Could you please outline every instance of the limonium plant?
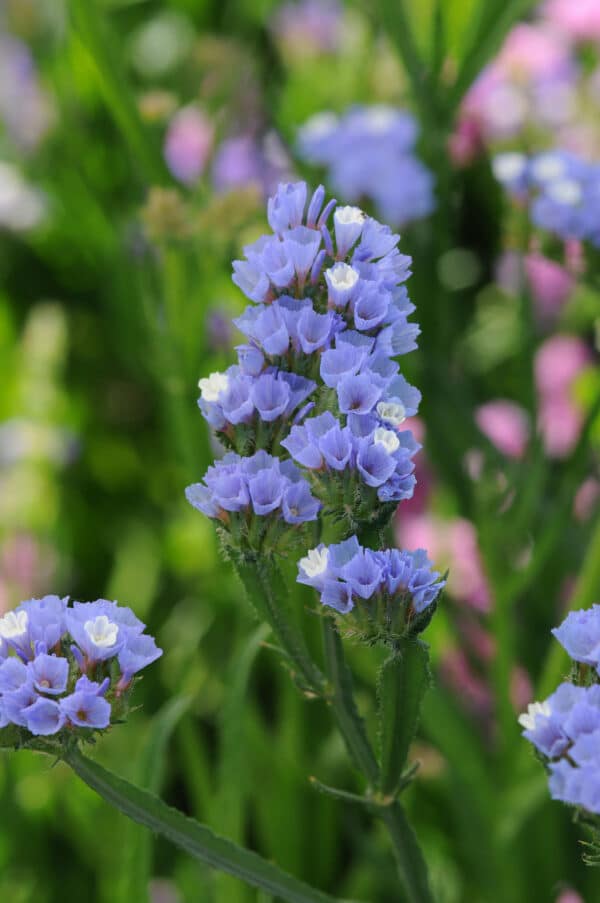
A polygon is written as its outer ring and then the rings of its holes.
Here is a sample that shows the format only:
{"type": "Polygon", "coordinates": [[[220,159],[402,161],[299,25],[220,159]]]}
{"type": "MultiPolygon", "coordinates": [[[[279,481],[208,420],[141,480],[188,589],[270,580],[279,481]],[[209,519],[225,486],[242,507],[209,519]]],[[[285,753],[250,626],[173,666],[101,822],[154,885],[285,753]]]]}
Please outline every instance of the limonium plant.
{"type": "Polygon", "coordinates": [[[589,863],[600,864],[600,605],[595,605],[590,609],[570,612],[561,625],[551,632],[573,660],[571,674],[546,700],[530,704],[527,712],[518,717],[524,736],[533,746],[547,770],[549,791],[552,797],[572,807],[576,818],[588,828],[592,837],[585,857],[589,863]]]}
{"type": "Polygon", "coordinates": [[[305,183],[281,184],[268,203],[267,216],[272,232],[244,248],[244,259],[233,263],[233,280],[251,303],[234,322],[246,340],[237,346],[237,364],[200,379],[199,408],[224,452],[202,479],[185,490],[189,503],[215,521],[226,554],[234,564],[257,614],[269,623],[293,677],[305,696],[327,702],[365,787],[362,795],[318,784],[325,793],[366,805],[386,823],[396,854],[401,884],[411,900],[431,900],[426,865],[398,798],[415,771],[408,763],[409,747],[416,731],[421,700],[429,681],[427,646],[418,638],[431,619],[445,581],[434,569],[425,551],[407,552],[386,548],[386,528],[400,501],[411,497],[415,486],[414,457],[420,447],[403,422],[417,411],[421,395],[403,376],[397,359],[415,349],[419,327],[409,319],[414,310],[406,288],[412,260],[398,250],[399,236],[358,208],[326,200],[322,185],[310,196],[305,183]],[[352,677],[343,648],[344,639],[381,645],[390,652],[378,676],[379,750],[374,748],[352,694],[352,677]],[[289,566],[295,567],[297,582],[312,588],[313,610],[323,615],[323,658],[311,653],[300,614],[290,603],[294,578],[289,566]]]}
{"type": "Polygon", "coordinates": [[[27,746],[57,753],[80,741],[91,741],[96,734],[107,730],[112,723],[123,720],[128,713],[132,689],[139,672],[162,655],[153,638],[144,632],[145,625],[126,607],[105,600],[83,603],[48,595],[42,598],[26,601],[0,619],[0,741],[3,745],[27,746]]]}

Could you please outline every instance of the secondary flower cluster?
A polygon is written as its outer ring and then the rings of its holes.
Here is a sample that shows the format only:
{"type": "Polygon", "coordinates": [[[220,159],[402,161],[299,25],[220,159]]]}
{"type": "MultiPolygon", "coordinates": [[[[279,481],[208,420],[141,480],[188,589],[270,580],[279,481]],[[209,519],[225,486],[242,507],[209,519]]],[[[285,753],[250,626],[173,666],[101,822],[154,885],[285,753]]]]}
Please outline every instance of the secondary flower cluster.
{"type": "Polygon", "coordinates": [[[21,729],[21,743],[32,737],[55,735],[62,731],[86,732],[104,729],[126,713],[128,695],[136,674],[163,654],[152,637],[144,633],[145,626],[130,609],[105,600],[68,605],[68,599],[48,594],[44,598],[26,601],[0,619],[0,729],[13,724],[21,729]]]}
{"type": "Polygon", "coordinates": [[[520,716],[519,722],[524,729],[523,736],[533,744],[545,761],[549,774],[549,787],[552,798],[584,809],[593,814],[600,815],[600,685],[597,681],[600,664],[600,604],[589,609],[570,613],[562,624],[552,632],[577,664],[576,677],[579,683],[592,685],[579,685],[565,681],[546,701],[530,704],[527,713],[520,716]]]}
{"type": "Polygon", "coordinates": [[[398,638],[404,635],[417,633],[427,625],[435,608],[434,604],[446,582],[438,572],[434,571],[425,551],[421,549],[411,552],[389,549],[377,551],[362,547],[355,536],[345,541],[328,547],[322,544],[311,550],[298,563],[298,581],[319,591],[321,604],[344,616],[341,622],[345,627],[350,623],[355,630],[366,638],[398,638]]]}
{"type": "Polygon", "coordinates": [[[396,503],[412,494],[414,483],[412,459],[419,447],[409,432],[398,430],[405,418],[417,412],[421,394],[406,382],[394,358],[415,349],[419,327],[408,319],[414,309],[405,289],[411,259],[398,252],[398,236],[357,208],[326,203],[322,186],[308,199],[306,183],[282,184],[268,203],[268,219],[273,232],[245,248],[245,260],[234,262],[233,280],[252,302],[235,322],[248,340],[237,348],[238,364],[200,380],[200,409],[222,444],[232,452],[208,471],[203,482],[187,488],[188,501],[242,539],[262,542],[267,526],[256,528],[255,518],[273,515],[288,525],[316,519],[320,506],[310,489],[329,512],[344,510],[353,524],[374,519],[378,502],[396,503]],[[288,455],[306,471],[311,488],[288,459],[288,455]]]}
{"type": "Polygon", "coordinates": [[[308,120],[300,130],[298,141],[299,154],[306,161],[327,168],[327,178],[335,190],[355,203],[366,197],[375,204],[379,216],[398,226],[429,215],[434,208],[433,178],[430,172],[415,156],[414,148],[418,135],[417,125],[413,117],[404,112],[385,105],[351,107],[341,118],[330,112],[319,113],[308,120]]]}
{"type": "Polygon", "coordinates": [[[577,239],[589,241],[593,246],[600,246],[600,226],[597,213],[600,202],[600,164],[589,162],[567,151],[555,150],[528,157],[518,152],[508,152],[497,155],[492,162],[495,176],[515,199],[529,203],[531,220],[538,227],[553,233],[563,239],[577,239]]]}

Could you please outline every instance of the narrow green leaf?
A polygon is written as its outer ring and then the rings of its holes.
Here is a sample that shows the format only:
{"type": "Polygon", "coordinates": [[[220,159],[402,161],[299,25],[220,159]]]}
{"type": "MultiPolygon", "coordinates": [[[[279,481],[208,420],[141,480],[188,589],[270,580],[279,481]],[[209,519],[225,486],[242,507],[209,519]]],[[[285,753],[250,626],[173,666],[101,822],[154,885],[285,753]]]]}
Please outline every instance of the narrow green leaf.
{"type": "Polygon", "coordinates": [[[66,753],[65,760],[80,778],[107,802],[135,821],[160,834],[182,850],[206,865],[225,872],[253,886],[291,903],[332,903],[333,898],[307,885],[253,852],[240,847],[230,841],[215,834],[208,828],[162,802],[159,798],[113,774],[86,757],[77,748],[66,753]]]}
{"type": "Polygon", "coordinates": [[[121,65],[118,54],[114,52],[114,40],[109,33],[106,21],[97,7],[97,0],[70,0],[69,9],[72,26],[83,50],[87,53],[100,91],[105,102],[128,145],[136,165],[141,170],[146,181],[160,183],[166,181],[167,175],[166,169],[159,154],[153,151],[153,137],[145,130],[121,65]]]}
{"type": "Polygon", "coordinates": [[[386,825],[393,843],[400,878],[404,887],[407,900],[411,903],[433,903],[433,897],[429,883],[427,867],[420,849],[415,833],[407,819],[403,809],[399,803],[397,802],[382,811],[382,819],[386,825]]]}
{"type": "Polygon", "coordinates": [[[404,0],[378,0],[377,5],[382,23],[390,39],[396,46],[410,81],[415,100],[419,106],[422,120],[427,122],[433,114],[433,106],[429,80],[427,70],[415,39],[410,19],[405,8],[404,0]]]}
{"type": "MultiPolygon", "coordinates": [[[[160,793],[164,779],[166,756],[169,740],[179,720],[192,701],[189,697],[171,699],[152,720],[149,734],[143,745],[135,773],[135,783],[153,793],[160,793]]],[[[152,835],[132,822],[127,822],[121,841],[123,851],[120,878],[115,887],[115,903],[137,900],[142,901],[147,899],[148,890],[152,866],[152,835]]]]}
{"type": "MultiPolygon", "coordinates": [[[[244,802],[247,790],[247,779],[248,771],[245,761],[247,753],[246,732],[247,690],[252,667],[269,631],[269,625],[260,625],[249,638],[244,634],[243,643],[234,648],[227,689],[220,713],[219,726],[220,744],[218,787],[214,803],[211,807],[211,823],[235,842],[243,842],[244,802]]],[[[237,903],[245,898],[243,887],[226,875],[218,875],[215,884],[215,903],[237,903]]]]}
{"type": "Polygon", "coordinates": [[[420,641],[405,640],[400,643],[398,649],[383,663],[378,676],[377,692],[379,707],[379,731],[381,752],[380,771],[380,789],[385,794],[394,793],[400,784],[411,744],[416,734],[422,700],[430,682],[428,661],[429,657],[426,645],[420,641]]]}

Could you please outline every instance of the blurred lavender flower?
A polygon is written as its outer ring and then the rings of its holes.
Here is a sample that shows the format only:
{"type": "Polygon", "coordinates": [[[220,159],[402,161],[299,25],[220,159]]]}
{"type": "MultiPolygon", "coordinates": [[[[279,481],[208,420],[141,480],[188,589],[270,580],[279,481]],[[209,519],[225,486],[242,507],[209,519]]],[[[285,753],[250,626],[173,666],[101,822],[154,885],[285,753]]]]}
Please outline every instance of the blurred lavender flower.
{"type": "Polygon", "coordinates": [[[282,45],[283,54],[295,57],[309,57],[321,53],[335,52],[339,45],[343,11],[340,3],[335,0],[292,0],[278,7],[271,21],[271,29],[277,39],[282,45]]]}
{"type": "Polygon", "coordinates": [[[409,114],[388,106],[352,107],[340,118],[331,113],[320,113],[308,120],[300,130],[298,136],[299,155],[306,161],[326,168],[332,188],[353,203],[368,199],[374,203],[380,216],[396,226],[428,216],[434,208],[432,173],[415,157],[414,148],[418,134],[416,122],[409,114]]]}
{"type": "Polygon", "coordinates": [[[21,152],[30,153],[36,149],[52,124],[53,112],[49,98],[41,88],[30,51],[26,45],[16,38],[7,34],[0,34],[0,119],[4,122],[8,135],[21,152]]]}
{"type": "Polygon", "coordinates": [[[273,132],[269,132],[262,140],[249,133],[237,135],[223,141],[216,150],[212,165],[212,179],[216,191],[230,191],[255,185],[267,196],[276,189],[278,182],[292,176],[292,164],[279,137],[273,132]]]}
{"type": "Polygon", "coordinates": [[[574,399],[572,391],[575,381],[579,375],[589,364],[590,354],[586,344],[576,336],[556,335],[545,341],[537,352],[535,359],[535,376],[538,395],[538,427],[541,432],[547,454],[551,457],[563,458],[569,455],[578,440],[583,423],[583,412],[574,399]]]}

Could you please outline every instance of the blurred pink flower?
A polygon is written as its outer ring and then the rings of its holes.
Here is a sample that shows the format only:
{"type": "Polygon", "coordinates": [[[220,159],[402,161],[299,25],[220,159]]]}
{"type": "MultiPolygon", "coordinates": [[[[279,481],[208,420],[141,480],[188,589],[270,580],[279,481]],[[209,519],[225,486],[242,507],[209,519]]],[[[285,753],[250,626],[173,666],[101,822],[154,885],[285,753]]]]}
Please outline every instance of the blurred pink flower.
{"type": "Polygon", "coordinates": [[[570,101],[571,85],[575,71],[568,44],[554,30],[535,24],[522,23],[513,28],[493,62],[484,69],[469,91],[462,105],[461,118],[478,123],[482,134],[488,140],[514,136],[533,119],[555,124],[569,118],[572,113],[570,101]]]}
{"type": "Polygon", "coordinates": [[[513,669],[511,674],[510,691],[511,700],[516,712],[520,712],[524,710],[533,699],[533,687],[529,676],[526,670],[520,665],[516,665],[513,669]]]}
{"type": "Polygon", "coordinates": [[[202,174],[212,147],[214,133],[212,125],[206,116],[197,108],[193,106],[188,106],[179,110],[172,119],[169,125],[165,140],[164,153],[167,164],[173,175],[184,184],[193,184],[202,174]]]}
{"type": "Polygon", "coordinates": [[[597,0],[549,0],[542,10],[549,22],[559,30],[575,40],[588,41],[595,41],[600,40],[600,5],[597,0]]]}
{"type": "Polygon", "coordinates": [[[589,363],[590,355],[586,344],[576,336],[556,335],[546,341],[537,352],[534,365],[536,382],[539,398],[538,427],[542,435],[547,454],[551,457],[561,458],[568,456],[577,442],[583,422],[583,413],[572,397],[573,382],[589,363]]]}
{"type": "Polygon", "coordinates": [[[525,270],[530,289],[538,312],[543,321],[554,320],[573,291],[575,281],[573,277],[564,267],[538,253],[528,254],[525,260],[525,270]]]}
{"type": "Polygon", "coordinates": [[[458,122],[455,130],[448,140],[448,148],[453,164],[458,167],[464,167],[469,165],[481,152],[483,148],[483,144],[480,126],[476,118],[470,118],[463,116],[458,122]]]}
{"type": "Polygon", "coordinates": [[[576,336],[556,335],[545,341],[536,354],[535,363],[535,375],[537,388],[542,398],[554,398],[560,394],[569,392],[574,380],[588,364],[590,359],[589,351],[584,341],[576,336]]]}
{"type": "Polygon", "coordinates": [[[486,681],[476,673],[468,658],[462,649],[454,649],[444,654],[441,663],[441,673],[444,680],[467,707],[479,716],[489,716],[492,706],[492,693],[486,681]]]}
{"type": "Polygon", "coordinates": [[[480,406],[475,413],[475,419],[479,428],[496,447],[502,453],[508,457],[516,459],[523,457],[529,440],[530,430],[529,420],[526,411],[519,405],[511,401],[503,399],[497,399],[480,406]]]}
{"type": "Polygon", "coordinates": [[[541,399],[538,412],[538,426],[542,436],[547,455],[553,458],[563,458],[568,456],[575,446],[579,437],[583,423],[583,414],[568,397],[558,393],[554,398],[541,399]]]}
{"type": "Polygon", "coordinates": [[[571,889],[567,889],[562,891],[556,900],[556,903],[585,903],[584,899],[575,891],[571,889]]]}
{"type": "Polygon", "coordinates": [[[299,2],[287,2],[278,8],[272,21],[272,30],[282,42],[286,50],[295,56],[308,56],[321,52],[334,52],[340,44],[342,21],[342,8],[338,0],[299,0],[299,2]]]}
{"type": "Polygon", "coordinates": [[[594,477],[589,477],[580,486],[575,496],[573,509],[576,518],[580,521],[585,521],[589,519],[600,501],[600,481],[594,477]]]}

